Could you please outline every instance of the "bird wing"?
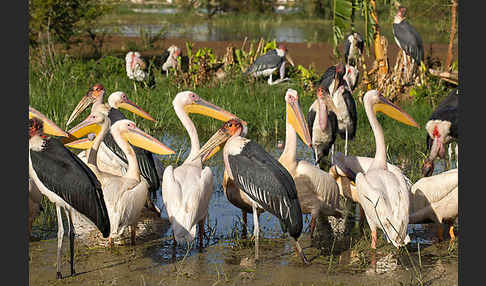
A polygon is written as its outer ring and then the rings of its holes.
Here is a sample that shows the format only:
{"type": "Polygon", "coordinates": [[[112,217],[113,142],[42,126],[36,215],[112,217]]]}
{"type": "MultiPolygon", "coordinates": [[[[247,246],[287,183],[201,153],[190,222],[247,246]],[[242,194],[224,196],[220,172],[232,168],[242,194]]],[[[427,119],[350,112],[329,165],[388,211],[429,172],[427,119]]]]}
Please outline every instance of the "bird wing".
{"type": "Polygon", "coordinates": [[[256,59],[245,72],[245,74],[249,74],[266,70],[272,68],[278,68],[284,60],[282,57],[278,56],[278,55],[275,50],[270,50],[270,51],[256,59]]]}
{"type": "Polygon", "coordinates": [[[437,107],[434,111],[429,118],[429,120],[442,120],[451,122],[450,130],[449,135],[458,140],[458,95],[457,93],[458,89],[454,89],[437,107]]]}
{"type": "Polygon", "coordinates": [[[458,187],[458,173],[457,169],[453,169],[453,170],[446,172],[441,173],[433,176],[427,177],[422,178],[414,184],[411,189],[411,193],[415,196],[422,196],[430,203],[438,202],[448,195],[453,190],[458,187]]]}
{"type": "Polygon", "coordinates": [[[180,184],[175,180],[173,167],[170,165],[165,168],[163,175],[162,186],[162,197],[165,208],[170,221],[172,218],[177,211],[177,210],[181,208],[183,195],[182,193],[180,184]]]}
{"type": "Polygon", "coordinates": [[[396,247],[407,243],[409,239],[407,235],[407,229],[409,217],[409,192],[402,189],[394,174],[385,170],[370,170],[364,175],[360,172],[356,177],[357,192],[363,209],[369,222],[382,229],[396,247]]]}
{"type": "Polygon", "coordinates": [[[108,237],[110,230],[110,223],[101,185],[92,170],[70,151],[56,138],[51,138],[47,140],[43,151],[31,151],[29,152],[33,168],[39,179],[48,189],[56,194],[60,197],[77,211],[84,215],[96,225],[104,237],[108,237]]]}
{"type": "Polygon", "coordinates": [[[332,66],[331,66],[324,72],[319,81],[319,87],[326,88],[324,89],[329,89],[329,87],[334,79],[336,71],[336,66],[334,65],[332,66]]]}
{"type": "Polygon", "coordinates": [[[393,32],[400,45],[400,47],[418,63],[422,62],[424,58],[424,52],[422,39],[414,27],[410,25],[410,24],[405,20],[398,24],[393,24],[393,32]]]}
{"type": "MultiPolygon", "coordinates": [[[[298,177],[304,176],[312,185],[311,187],[313,192],[319,196],[321,200],[330,206],[330,208],[335,209],[339,208],[339,188],[335,179],[331,175],[312,164],[306,161],[302,160],[298,162],[296,175],[294,178],[296,182],[298,177]]],[[[300,190],[297,191],[300,193],[300,190]]]]}
{"type": "Polygon", "coordinates": [[[350,119],[352,123],[352,127],[351,130],[348,130],[348,140],[352,140],[355,136],[357,128],[357,117],[356,104],[354,99],[351,93],[348,89],[345,89],[342,95],[344,99],[349,115],[350,119]]]}
{"type": "Polygon", "coordinates": [[[284,222],[291,236],[296,237],[300,236],[302,229],[302,214],[294,181],[288,171],[274,158],[259,145],[253,141],[249,141],[239,154],[234,155],[228,154],[228,160],[234,180],[237,186],[249,196],[253,200],[266,210],[274,215],[279,219],[284,222]]]}

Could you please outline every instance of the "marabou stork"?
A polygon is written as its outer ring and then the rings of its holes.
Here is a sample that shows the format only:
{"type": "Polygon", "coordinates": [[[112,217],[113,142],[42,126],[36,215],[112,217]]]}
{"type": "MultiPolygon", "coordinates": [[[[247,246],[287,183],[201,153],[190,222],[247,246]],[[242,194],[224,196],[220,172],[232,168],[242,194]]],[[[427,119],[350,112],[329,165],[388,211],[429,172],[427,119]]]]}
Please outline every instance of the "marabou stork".
{"type": "Polygon", "coordinates": [[[453,224],[458,215],[458,169],[457,168],[432,176],[422,178],[412,185],[410,196],[410,208],[409,223],[418,223],[433,222],[439,225],[439,240],[443,238],[442,222],[446,222],[449,226],[449,233],[451,238],[450,243],[454,241],[454,235],[453,224]]]}
{"type": "Polygon", "coordinates": [[[395,41],[402,51],[404,56],[404,64],[406,68],[407,63],[406,54],[412,58],[413,63],[417,63],[419,66],[424,59],[424,51],[422,39],[414,27],[409,24],[405,18],[406,8],[402,6],[398,8],[398,10],[393,22],[393,33],[395,41]]]}
{"type": "Polygon", "coordinates": [[[357,69],[350,65],[346,65],[340,63],[327,69],[320,79],[319,88],[329,91],[336,110],[329,111],[335,113],[337,119],[338,125],[337,131],[340,135],[342,139],[345,139],[345,153],[347,154],[347,141],[354,139],[355,134],[357,127],[357,119],[356,104],[351,92],[356,86],[359,73],[357,69]]]}
{"type": "Polygon", "coordinates": [[[247,69],[244,73],[244,75],[250,75],[254,77],[269,76],[268,80],[268,84],[272,85],[285,81],[290,79],[285,77],[285,66],[287,60],[293,67],[294,65],[293,61],[289,55],[286,46],[280,43],[277,49],[270,50],[256,59],[247,69]],[[272,80],[273,72],[278,69],[279,70],[280,78],[275,81],[272,80]]]}
{"type": "Polygon", "coordinates": [[[375,156],[368,169],[364,172],[357,173],[355,181],[356,183],[356,189],[360,204],[363,209],[372,233],[372,238],[371,247],[376,250],[377,227],[383,230],[386,236],[396,248],[405,245],[409,240],[407,233],[407,227],[409,219],[409,190],[406,182],[403,176],[398,176],[393,172],[388,169],[386,159],[386,147],[382,128],[377,119],[375,113],[380,111],[396,120],[415,127],[419,127],[412,117],[400,108],[392,103],[384,97],[376,90],[369,90],[364,96],[363,100],[367,117],[374,133],[376,148],[375,156]]]}
{"type": "Polygon", "coordinates": [[[363,53],[364,47],[364,42],[363,38],[361,34],[357,32],[351,32],[353,33],[348,34],[345,39],[345,45],[344,43],[345,52],[344,56],[346,64],[351,66],[356,67],[358,63],[358,59],[360,58],[363,53]]]}
{"type": "Polygon", "coordinates": [[[196,113],[211,117],[222,121],[226,121],[237,116],[201,98],[193,92],[189,91],[178,92],[172,103],[176,114],[189,134],[191,145],[191,149],[190,153],[182,165],[175,168],[171,165],[165,168],[162,184],[162,196],[169,220],[171,224],[174,236],[174,246],[178,243],[191,242],[194,240],[196,232],[196,223],[199,227],[199,248],[203,246],[204,221],[207,216],[209,203],[213,190],[213,174],[209,167],[202,168],[202,161],[198,158],[194,160],[200,149],[200,145],[196,127],[189,117],[188,113],[196,113]]]}
{"type": "Polygon", "coordinates": [[[93,132],[98,134],[94,140],[89,153],[87,164],[96,175],[101,184],[111,224],[111,228],[108,245],[112,247],[112,238],[121,235],[126,226],[130,226],[131,230],[131,244],[135,245],[135,236],[136,224],[147,199],[149,186],[147,181],[141,179],[139,165],[132,145],[142,148],[161,155],[175,154],[175,152],[165,145],[138,128],[133,121],[125,119],[119,120],[111,124],[111,121],[105,113],[94,111],[82,122],[72,129],[74,134],[79,130],[86,129],[85,133],[93,132]],[[98,166],[97,159],[100,146],[105,136],[109,131],[112,135],[113,139],[125,155],[128,161],[128,165],[126,171],[123,175],[115,174],[101,170],[98,166]],[[101,132],[99,129],[101,125],[101,132]]]}
{"type": "Polygon", "coordinates": [[[239,119],[235,118],[226,122],[207,142],[201,149],[198,155],[204,158],[213,153],[215,149],[224,144],[223,155],[225,167],[229,177],[239,189],[243,191],[250,201],[253,209],[255,248],[255,259],[259,258],[259,224],[257,214],[257,208],[261,208],[277,217],[280,221],[282,230],[289,233],[293,240],[295,248],[304,263],[308,263],[297,240],[302,232],[303,222],[302,213],[294,180],[286,168],[268,153],[259,144],[244,137],[247,132],[247,127],[239,119]]]}
{"type": "MultiPolygon", "coordinates": [[[[104,87],[100,84],[95,84],[90,90],[80,101],[72,113],[68,121],[67,125],[71,122],[85,109],[92,103],[91,112],[95,111],[99,111],[107,114],[113,125],[117,120],[127,119],[119,109],[122,108],[151,121],[155,121],[149,114],[128,99],[125,93],[118,91],[111,94],[108,98],[108,102],[103,104],[104,96],[104,87]]],[[[155,209],[159,214],[160,211],[152,201],[156,196],[156,192],[160,187],[160,183],[163,173],[163,167],[158,169],[157,167],[162,165],[160,161],[151,152],[133,145],[143,180],[146,180],[149,185],[149,199],[147,203],[150,209],[155,209]]],[[[122,176],[128,167],[128,161],[124,153],[114,140],[110,131],[104,138],[99,150],[98,163],[101,170],[111,172],[122,176]]],[[[91,144],[82,145],[70,144],[71,148],[89,149],[91,144]]],[[[70,134],[74,137],[79,138],[87,134],[79,133],[82,129],[70,134]]],[[[88,157],[84,151],[78,155],[86,162],[88,157]]]]}
{"type": "Polygon", "coordinates": [[[427,133],[426,139],[427,149],[430,152],[422,167],[422,174],[425,176],[431,176],[434,170],[434,161],[437,156],[444,158],[445,156],[445,146],[449,144],[449,161],[451,156],[450,143],[455,140],[456,144],[456,163],[457,161],[458,153],[457,149],[458,135],[458,109],[459,89],[456,88],[440,103],[431,115],[425,126],[427,133]]]}
{"type": "Polygon", "coordinates": [[[68,135],[58,127],[45,120],[37,119],[42,118],[39,112],[29,110],[29,177],[41,193],[56,205],[56,210],[58,223],[57,266],[57,279],[61,279],[61,256],[64,231],[61,213],[61,208],[64,209],[69,225],[71,276],[75,275],[74,264],[74,240],[75,232],[72,219],[73,212],[79,214],[87,221],[95,225],[104,237],[108,237],[110,230],[110,222],[100,183],[94,173],[76,156],[65,147],[58,139],[46,137],[44,132],[55,130],[60,134],[68,135]],[[32,112],[37,114],[31,116],[32,112]]]}
{"type": "Polygon", "coordinates": [[[336,138],[338,127],[335,107],[326,88],[319,87],[317,93],[317,98],[310,107],[306,117],[311,138],[311,144],[314,152],[316,165],[320,166],[328,155],[330,150],[334,143],[336,138]],[[334,113],[330,111],[334,109],[334,113]]]}
{"type": "Polygon", "coordinates": [[[316,223],[316,218],[330,216],[341,217],[342,215],[339,209],[339,189],[334,178],[324,171],[304,160],[297,161],[296,157],[297,145],[297,133],[304,143],[310,147],[311,141],[309,130],[305,119],[299,105],[297,91],[292,89],[288,89],[285,96],[286,106],[286,130],[285,147],[278,161],[281,165],[285,167],[294,180],[296,188],[298,199],[300,203],[301,210],[303,214],[311,214],[310,233],[310,237],[312,238],[316,223]]]}

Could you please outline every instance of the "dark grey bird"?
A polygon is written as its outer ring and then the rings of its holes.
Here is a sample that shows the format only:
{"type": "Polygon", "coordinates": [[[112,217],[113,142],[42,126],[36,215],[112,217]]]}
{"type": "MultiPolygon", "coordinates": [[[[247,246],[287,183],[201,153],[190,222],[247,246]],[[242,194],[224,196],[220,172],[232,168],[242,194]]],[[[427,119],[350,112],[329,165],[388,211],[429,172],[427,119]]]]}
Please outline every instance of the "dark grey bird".
{"type": "Polygon", "coordinates": [[[285,45],[280,44],[277,49],[270,50],[266,53],[257,58],[248,68],[244,73],[244,75],[250,75],[256,77],[265,76],[269,76],[268,80],[268,84],[273,85],[289,79],[285,77],[285,65],[287,60],[293,67],[294,65],[292,58],[288,55],[288,51],[285,45]],[[277,69],[279,70],[280,77],[277,81],[273,81],[273,74],[277,69]]]}
{"type": "MultiPolygon", "coordinates": [[[[407,22],[405,17],[406,11],[406,7],[399,7],[393,23],[393,32],[394,38],[397,44],[401,49],[403,53],[411,57],[416,64],[420,65],[424,58],[424,53],[423,42],[421,37],[415,28],[407,22]]],[[[406,57],[404,57],[405,61],[405,67],[406,65],[406,57]]]]}
{"type": "Polygon", "coordinates": [[[214,149],[224,144],[223,155],[225,166],[228,176],[249,199],[253,208],[255,245],[255,256],[258,260],[259,230],[257,212],[258,208],[264,209],[279,219],[283,232],[288,232],[293,239],[295,248],[304,263],[308,262],[298,242],[303,226],[302,210],[298,198],[295,182],[287,169],[261,146],[255,142],[244,137],[247,131],[247,126],[243,125],[241,120],[235,118],[226,122],[207,142],[200,150],[198,157],[202,156],[204,162],[207,156],[215,155],[214,149]]]}
{"type": "Polygon", "coordinates": [[[74,240],[75,232],[72,219],[73,212],[75,212],[96,226],[105,238],[109,236],[110,230],[110,223],[100,182],[90,168],[64,146],[62,142],[56,138],[45,137],[44,124],[37,115],[29,119],[29,177],[41,193],[47,197],[56,207],[58,226],[57,265],[57,279],[61,279],[61,254],[64,231],[61,213],[61,208],[65,211],[69,227],[71,276],[75,275],[74,262],[74,240]]]}
{"type": "Polygon", "coordinates": [[[318,87],[321,87],[328,91],[332,95],[336,90],[339,86],[345,84],[352,92],[356,88],[359,77],[359,70],[353,66],[348,64],[340,63],[329,67],[323,74],[319,80],[319,84],[318,87]]]}
{"type": "Polygon", "coordinates": [[[362,54],[364,49],[364,42],[363,38],[360,33],[356,32],[352,32],[346,36],[345,42],[344,44],[345,52],[344,56],[346,64],[356,67],[357,66],[359,57],[361,57],[362,54]]]}
{"type": "MultiPolygon", "coordinates": [[[[458,142],[458,122],[459,88],[456,88],[438,105],[431,115],[425,126],[427,133],[426,139],[427,151],[429,151],[429,155],[422,167],[422,174],[425,176],[431,176],[434,170],[434,161],[437,155],[441,158],[445,158],[445,146],[452,142],[458,142]]],[[[456,160],[458,155],[457,144],[456,146],[456,160]]],[[[449,145],[449,158],[451,152],[449,145]]]]}

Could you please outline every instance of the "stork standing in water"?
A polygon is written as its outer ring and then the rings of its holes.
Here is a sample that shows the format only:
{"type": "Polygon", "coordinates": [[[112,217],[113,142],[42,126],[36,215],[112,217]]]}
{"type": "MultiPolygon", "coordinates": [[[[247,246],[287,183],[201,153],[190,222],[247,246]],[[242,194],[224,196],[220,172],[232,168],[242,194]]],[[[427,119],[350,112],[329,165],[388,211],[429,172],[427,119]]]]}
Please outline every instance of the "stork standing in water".
{"type": "Polygon", "coordinates": [[[293,61],[289,55],[286,47],[284,44],[280,44],[277,49],[270,50],[266,53],[257,58],[247,69],[244,73],[246,75],[250,75],[256,77],[265,76],[269,76],[268,80],[268,84],[272,85],[285,81],[290,79],[285,77],[285,66],[287,60],[293,67],[294,65],[293,61]],[[274,82],[272,79],[274,71],[278,69],[279,70],[280,78],[274,82]]]}
{"type": "Polygon", "coordinates": [[[202,162],[200,158],[195,158],[200,149],[198,134],[194,124],[188,116],[189,113],[197,113],[217,119],[222,121],[226,121],[236,116],[225,110],[202,99],[196,93],[189,91],[178,92],[172,103],[175,111],[178,117],[189,134],[191,145],[190,153],[182,165],[178,167],[169,166],[164,170],[162,185],[162,192],[163,200],[174,235],[174,246],[178,243],[191,242],[194,240],[196,232],[196,223],[199,227],[199,247],[203,247],[204,220],[207,216],[209,203],[213,190],[213,174],[209,167],[202,168],[202,162]]]}
{"type": "MultiPolygon", "coordinates": [[[[68,121],[67,126],[85,109],[92,103],[91,112],[98,111],[108,115],[112,124],[119,120],[127,119],[119,109],[122,108],[148,120],[155,121],[147,112],[128,99],[125,93],[118,91],[109,95],[107,103],[103,103],[105,91],[101,84],[95,84],[90,90],[80,101],[72,113],[68,121]]],[[[162,164],[153,153],[137,146],[133,146],[142,176],[149,186],[149,198],[147,202],[150,209],[155,209],[160,215],[160,210],[152,201],[156,196],[156,192],[160,187],[160,181],[162,177],[164,168],[162,164]]],[[[128,161],[125,154],[114,140],[110,131],[104,138],[98,152],[98,163],[101,170],[122,176],[126,171],[128,166],[128,161]]],[[[90,149],[92,144],[84,144],[87,140],[80,140],[75,144],[70,144],[70,148],[90,149]]],[[[80,129],[75,132],[69,133],[74,137],[79,138],[87,134],[79,133],[85,129],[80,129]]],[[[77,155],[85,162],[87,162],[88,152],[82,152],[77,155]]]]}
{"type": "Polygon", "coordinates": [[[386,99],[376,90],[370,90],[365,94],[363,99],[365,110],[375,138],[376,149],[375,156],[368,169],[364,172],[359,172],[355,177],[357,194],[372,232],[372,238],[371,247],[376,250],[377,228],[382,229],[385,234],[395,247],[404,246],[409,240],[407,233],[407,227],[409,219],[409,190],[403,176],[398,176],[393,172],[388,169],[386,159],[386,147],[382,128],[377,119],[375,113],[380,111],[393,118],[410,126],[419,127],[417,123],[403,110],[386,99]]]}
{"type": "Polygon", "coordinates": [[[302,231],[303,224],[302,213],[294,181],[287,169],[268,153],[258,144],[244,137],[247,132],[246,125],[236,118],[226,122],[207,142],[201,149],[198,155],[204,158],[214,154],[214,149],[225,143],[223,151],[224,164],[230,179],[234,181],[237,187],[245,193],[251,203],[253,210],[255,246],[255,259],[259,259],[259,224],[257,214],[257,208],[261,208],[277,217],[280,221],[283,231],[288,232],[293,240],[295,249],[304,263],[308,263],[298,242],[299,237],[302,231]]]}
{"type": "Polygon", "coordinates": [[[405,74],[407,74],[407,55],[412,58],[412,63],[416,63],[420,66],[421,63],[424,59],[424,52],[423,43],[422,39],[419,34],[413,26],[408,23],[405,16],[406,12],[406,7],[400,6],[394,18],[393,25],[393,33],[395,41],[402,51],[403,52],[404,60],[405,74]]]}
{"type": "MultiPolygon", "coordinates": [[[[88,166],[66,148],[58,139],[46,137],[43,128],[43,123],[47,120],[41,120],[37,118],[46,118],[41,113],[29,110],[29,176],[40,192],[56,205],[56,209],[58,225],[57,264],[57,278],[61,280],[61,256],[64,231],[61,213],[61,207],[65,211],[69,227],[71,276],[75,275],[74,262],[74,240],[75,232],[72,220],[73,211],[75,212],[97,227],[104,237],[108,237],[110,230],[110,222],[100,182],[88,166]],[[31,118],[31,112],[35,113],[35,118],[31,118]]],[[[56,129],[58,134],[68,135],[58,127],[46,123],[46,130],[56,129]]]]}
{"type": "Polygon", "coordinates": [[[363,38],[360,33],[356,32],[352,32],[345,38],[345,42],[344,46],[345,50],[344,56],[346,64],[355,67],[359,64],[358,63],[359,59],[363,53],[364,47],[364,42],[363,38]]]}
{"type": "Polygon", "coordinates": [[[427,133],[426,141],[427,145],[427,150],[430,152],[422,167],[422,174],[425,176],[431,176],[434,170],[434,161],[437,156],[444,158],[445,156],[445,146],[449,144],[449,161],[452,154],[451,149],[451,142],[456,141],[456,147],[455,153],[456,157],[456,165],[457,167],[458,149],[457,145],[458,139],[458,109],[459,89],[456,88],[440,103],[431,115],[425,126],[427,133]]]}
{"type": "Polygon", "coordinates": [[[299,105],[297,91],[292,89],[288,89],[285,96],[286,106],[286,136],[284,149],[278,161],[285,167],[294,180],[298,197],[300,204],[302,213],[307,214],[311,214],[310,233],[311,238],[312,238],[316,223],[316,217],[332,216],[341,217],[341,212],[339,209],[339,189],[334,178],[324,171],[304,160],[297,161],[296,157],[297,145],[297,133],[304,143],[310,147],[311,140],[307,124],[301,110],[299,105]]]}
{"type": "Polygon", "coordinates": [[[90,150],[87,164],[93,171],[100,180],[111,224],[111,230],[108,244],[112,247],[112,238],[120,235],[126,226],[131,226],[131,244],[135,245],[135,236],[136,224],[146,201],[149,186],[146,181],[141,180],[139,165],[134,151],[131,144],[161,155],[175,154],[175,152],[156,139],[147,134],[138,128],[133,121],[125,119],[116,121],[112,126],[111,121],[107,115],[96,111],[91,114],[82,122],[72,129],[74,134],[77,130],[85,129],[99,133],[96,137],[90,150]],[[110,131],[116,143],[125,154],[128,161],[127,169],[125,175],[114,174],[102,171],[98,166],[97,161],[98,151],[104,136],[110,131]],[[101,124],[101,131],[98,130],[101,124]]]}

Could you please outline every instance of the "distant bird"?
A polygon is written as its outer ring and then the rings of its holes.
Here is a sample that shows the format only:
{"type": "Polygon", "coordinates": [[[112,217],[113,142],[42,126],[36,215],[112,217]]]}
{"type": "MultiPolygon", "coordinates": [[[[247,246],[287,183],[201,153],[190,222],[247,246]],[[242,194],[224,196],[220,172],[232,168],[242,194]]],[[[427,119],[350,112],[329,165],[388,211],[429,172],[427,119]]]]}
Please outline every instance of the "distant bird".
{"type": "Polygon", "coordinates": [[[404,55],[404,63],[406,68],[407,63],[406,54],[412,58],[412,61],[420,66],[424,59],[424,53],[423,42],[421,37],[415,28],[409,24],[405,17],[406,11],[406,7],[400,6],[398,10],[393,22],[393,33],[395,41],[402,51],[404,55]]]}
{"type": "Polygon", "coordinates": [[[199,139],[195,125],[189,117],[188,113],[196,113],[214,118],[222,121],[226,121],[237,116],[201,98],[193,92],[189,91],[178,92],[172,103],[176,114],[187,131],[190,139],[191,145],[190,153],[182,165],[175,168],[171,165],[165,168],[162,184],[162,197],[174,235],[174,246],[178,243],[189,243],[194,240],[196,232],[196,223],[199,227],[199,247],[203,247],[204,221],[207,217],[210,198],[213,192],[213,175],[211,169],[208,167],[203,168],[201,158],[193,160],[200,149],[199,139]]]}
{"type": "MultiPolygon", "coordinates": [[[[429,155],[426,159],[422,167],[422,174],[425,176],[431,176],[434,170],[434,161],[437,156],[445,159],[445,149],[448,144],[450,149],[450,142],[458,142],[458,119],[459,113],[458,109],[459,101],[459,89],[456,88],[438,105],[429,118],[425,126],[427,133],[426,142],[429,155]]],[[[456,143],[456,161],[458,156],[457,147],[456,143]]],[[[449,151],[449,161],[452,153],[449,151]]]]}
{"type": "Polygon", "coordinates": [[[247,69],[244,73],[244,75],[250,75],[254,77],[269,76],[268,80],[268,84],[271,85],[277,84],[283,81],[289,80],[290,79],[285,77],[285,66],[287,60],[293,67],[294,65],[293,61],[289,55],[286,47],[284,44],[280,44],[277,49],[270,50],[256,59],[247,69]],[[272,80],[273,74],[277,69],[279,70],[280,78],[275,81],[272,80]]]}
{"type": "Polygon", "coordinates": [[[112,124],[108,116],[102,112],[94,111],[82,122],[72,129],[73,133],[81,129],[90,129],[101,126],[101,130],[94,140],[88,156],[87,164],[95,174],[100,181],[111,225],[108,245],[112,247],[112,239],[122,234],[126,226],[130,226],[131,230],[131,244],[135,245],[135,238],[136,224],[147,199],[149,185],[145,180],[141,180],[139,165],[132,144],[161,155],[175,154],[175,152],[159,141],[146,133],[137,127],[134,122],[126,119],[118,120],[112,124]],[[125,154],[128,161],[126,172],[122,175],[105,172],[98,167],[97,159],[100,146],[105,136],[109,131],[112,135],[116,143],[125,154]]]}
{"type": "Polygon", "coordinates": [[[450,243],[454,241],[455,237],[453,228],[454,222],[458,215],[458,193],[459,189],[458,182],[458,169],[456,168],[433,176],[421,178],[411,187],[410,200],[409,223],[422,223],[431,222],[439,224],[439,239],[443,239],[442,234],[442,223],[446,221],[449,226],[449,233],[451,238],[450,243]]]}
{"type": "MultiPolygon", "coordinates": [[[[125,109],[139,116],[148,120],[155,121],[149,114],[130,100],[124,92],[118,91],[112,93],[108,98],[108,102],[104,104],[104,87],[100,84],[95,84],[89,91],[80,101],[72,113],[68,121],[67,125],[71,122],[91,104],[93,104],[90,112],[97,111],[107,114],[113,124],[119,120],[127,119],[119,109],[125,109]]],[[[164,170],[157,170],[157,165],[163,166],[159,159],[151,152],[133,145],[143,180],[146,180],[149,185],[149,198],[147,202],[149,208],[154,210],[160,214],[160,211],[153,201],[156,196],[156,192],[160,187],[160,181],[164,170]]],[[[109,132],[104,138],[99,150],[98,163],[101,170],[110,172],[119,175],[123,175],[128,166],[128,161],[123,151],[114,140],[112,135],[109,132]]],[[[78,144],[70,144],[71,148],[86,149],[90,149],[92,144],[81,145],[82,141],[78,141],[78,144]]],[[[80,138],[87,134],[81,134],[79,131],[70,133],[73,137],[80,138]]],[[[88,151],[79,153],[78,156],[86,162],[88,151]]]]}
{"type": "Polygon", "coordinates": [[[139,52],[130,51],[125,55],[126,71],[127,75],[129,79],[133,80],[139,84],[142,84],[142,86],[146,86],[150,88],[154,88],[155,84],[154,67],[145,59],[141,56],[139,52]]]}
{"type": "Polygon", "coordinates": [[[61,213],[61,207],[65,211],[69,227],[71,276],[75,275],[74,264],[74,240],[75,232],[72,219],[73,212],[78,214],[97,227],[104,237],[108,237],[110,230],[110,222],[100,182],[88,166],[66,148],[58,139],[46,137],[45,132],[54,130],[58,134],[68,136],[62,129],[41,118],[47,118],[36,111],[29,108],[29,176],[40,192],[56,205],[56,209],[58,225],[57,266],[57,279],[61,279],[61,256],[64,231],[61,213]]]}
{"type": "Polygon", "coordinates": [[[357,32],[353,32],[349,34],[348,34],[345,39],[345,45],[344,43],[345,52],[344,56],[346,64],[351,66],[356,67],[358,63],[358,59],[360,58],[363,53],[364,47],[364,42],[363,38],[361,34],[357,32]]]}
{"type": "Polygon", "coordinates": [[[307,123],[299,105],[297,91],[292,89],[288,89],[285,96],[286,106],[286,130],[285,147],[278,161],[285,167],[294,180],[302,214],[311,214],[310,233],[310,237],[312,238],[316,223],[316,218],[330,216],[341,217],[342,215],[339,205],[339,189],[334,178],[326,172],[304,160],[297,161],[297,135],[302,139],[304,143],[310,147],[311,140],[307,123]]]}
{"type": "Polygon", "coordinates": [[[331,148],[335,141],[337,134],[338,126],[335,107],[327,89],[319,87],[317,93],[317,98],[310,107],[307,116],[308,129],[310,133],[312,146],[314,153],[316,165],[321,166],[322,164],[326,164],[325,159],[329,154],[331,148]],[[334,110],[334,113],[329,111],[334,110]]]}
{"type": "MultiPolygon", "coordinates": [[[[368,223],[372,232],[372,238],[371,247],[376,250],[377,228],[382,229],[388,239],[396,247],[405,245],[409,240],[407,233],[407,229],[409,217],[409,192],[406,181],[403,176],[397,175],[389,170],[386,161],[386,147],[382,128],[377,119],[375,113],[380,111],[391,117],[408,125],[418,127],[418,124],[403,110],[389,101],[376,90],[369,90],[364,96],[363,100],[366,114],[374,134],[376,147],[376,154],[368,169],[364,172],[359,172],[355,177],[357,192],[360,204],[364,211],[368,223]]],[[[348,172],[353,172],[348,169],[348,172]]]]}
{"type": "Polygon", "coordinates": [[[169,73],[169,69],[172,68],[174,69],[176,74],[177,74],[178,57],[182,54],[180,48],[174,45],[172,45],[163,53],[162,58],[163,63],[162,66],[162,71],[164,71],[168,77],[169,73]]]}
{"type": "Polygon", "coordinates": [[[293,240],[295,249],[304,263],[309,264],[298,241],[303,225],[302,213],[298,197],[295,183],[291,175],[284,166],[280,163],[260,145],[253,141],[244,137],[247,132],[247,127],[240,120],[235,118],[228,121],[210,138],[197,155],[204,158],[213,153],[215,149],[224,144],[223,155],[224,163],[230,179],[234,181],[237,187],[242,190],[252,203],[254,224],[255,250],[255,259],[259,259],[259,224],[257,214],[257,208],[264,209],[278,218],[283,231],[289,233],[293,240]]]}

